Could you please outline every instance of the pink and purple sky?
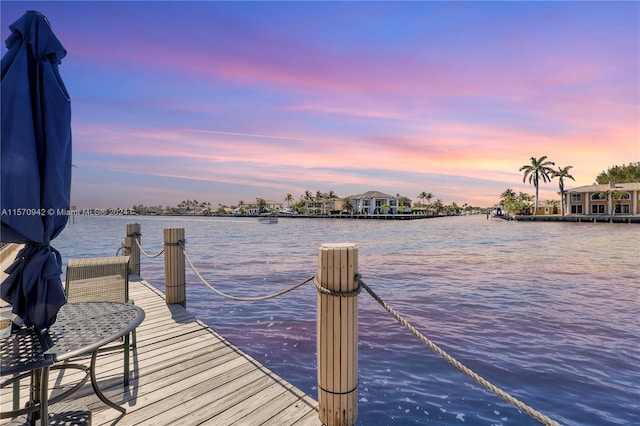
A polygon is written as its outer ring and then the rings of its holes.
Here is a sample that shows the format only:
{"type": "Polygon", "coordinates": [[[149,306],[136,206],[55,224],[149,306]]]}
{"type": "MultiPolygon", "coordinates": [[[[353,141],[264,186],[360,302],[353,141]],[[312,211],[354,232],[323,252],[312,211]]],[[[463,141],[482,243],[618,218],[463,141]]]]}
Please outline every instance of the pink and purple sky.
{"type": "MultiPolygon", "coordinates": [[[[59,69],[72,98],[73,164],[72,203],[80,208],[129,207],[135,204],[173,206],[186,199],[231,205],[260,198],[282,201],[289,192],[296,199],[306,191],[332,191],[342,197],[372,190],[407,196],[417,202],[420,192],[430,192],[445,203],[492,206],[506,188],[534,194],[534,188],[523,181],[519,167],[546,154],[558,166],[573,166],[569,188],[594,183],[596,175],[612,166],[640,161],[640,2],[216,2],[110,1],[35,2],[3,0],[0,5],[2,55],[10,25],[29,9],[41,11],[68,52],[59,69]]],[[[556,180],[540,186],[540,199],[559,199],[556,180]]]]}

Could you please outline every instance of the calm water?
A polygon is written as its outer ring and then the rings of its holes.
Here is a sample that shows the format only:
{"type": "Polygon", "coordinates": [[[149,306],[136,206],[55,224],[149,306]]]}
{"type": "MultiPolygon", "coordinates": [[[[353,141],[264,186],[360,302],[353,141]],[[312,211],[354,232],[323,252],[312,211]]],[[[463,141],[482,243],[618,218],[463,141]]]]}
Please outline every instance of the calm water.
{"type": "MultiPolygon", "coordinates": [[[[260,224],[250,218],[77,217],[54,242],[65,260],[70,257],[114,255],[125,235],[126,223],[136,222],[142,225],[142,246],[149,254],[160,251],[163,227],[185,227],[188,254],[204,277],[222,290],[237,295],[264,295],[296,283],[315,273],[318,245],[330,242],[353,242],[359,246],[359,267],[363,280],[434,342],[493,383],[561,423],[571,425],[640,425],[640,254],[640,226],[627,224],[523,223],[486,220],[485,215],[410,221],[348,221],[309,219],[281,219],[277,225],[260,224]]],[[[536,425],[535,421],[476,384],[421,344],[364,292],[359,297],[359,425],[413,424],[458,425],[536,425]]],[[[315,324],[316,290],[311,283],[278,299],[262,302],[233,302],[213,294],[188,270],[188,308],[240,347],[309,394],[317,398],[315,324]]],[[[163,290],[163,260],[142,258],[142,276],[163,290]]]]}

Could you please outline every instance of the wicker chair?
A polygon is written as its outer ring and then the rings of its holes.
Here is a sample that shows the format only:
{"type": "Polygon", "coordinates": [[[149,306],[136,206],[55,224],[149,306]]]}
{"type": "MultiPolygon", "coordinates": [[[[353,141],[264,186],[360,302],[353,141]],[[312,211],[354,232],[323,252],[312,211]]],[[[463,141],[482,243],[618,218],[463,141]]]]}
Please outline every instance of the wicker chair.
{"type": "MultiPolygon", "coordinates": [[[[129,296],[129,256],[69,259],[67,267],[65,287],[68,303],[80,302],[103,301],[133,303],[129,296]]],[[[129,335],[125,336],[123,344],[109,346],[99,351],[110,351],[124,349],[124,387],[129,386],[130,357],[130,349],[136,348],[136,334],[135,330],[129,335]]]]}

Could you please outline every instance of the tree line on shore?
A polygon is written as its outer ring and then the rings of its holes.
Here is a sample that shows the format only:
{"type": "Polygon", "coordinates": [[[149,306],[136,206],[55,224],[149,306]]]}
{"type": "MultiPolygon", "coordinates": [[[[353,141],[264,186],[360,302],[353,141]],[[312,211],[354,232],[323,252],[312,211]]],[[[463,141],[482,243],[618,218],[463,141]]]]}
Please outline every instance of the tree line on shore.
{"type": "MultiPolygon", "coordinates": [[[[545,203],[555,209],[559,208],[564,215],[565,179],[576,180],[569,172],[574,166],[554,167],[555,163],[549,160],[547,156],[537,157],[531,157],[530,162],[520,167],[519,171],[523,173],[523,182],[528,182],[535,187],[535,196],[522,192],[517,193],[509,187],[499,195],[499,204],[505,212],[516,215],[525,214],[536,214],[539,202],[538,196],[540,183],[548,183],[557,177],[560,200],[546,200],[545,203]]],[[[258,197],[255,202],[249,203],[241,200],[234,205],[218,204],[216,208],[209,201],[183,200],[175,206],[157,206],[134,205],[131,210],[134,214],[149,215],[218,215],[245,214],[251,211],[259,214],[273,212],[274,209],[267,200],[258,197]]],[[[296,199],[289,193],[282,199],[287,206],[287,211],[305,215],[314,215],[331,213],[348,212],[353,210],[353,201],[349,197],[339,198],[334,191],[324,192],[307,190],[296,199]],[[319,203],[341,199],[341,207],[336,211],[328,211],[309,209],[310,203],[319,203]]],[[[399,213],[414,212],[418,211],[427,214],[438,215],[442,214],[451,215],[489,210],[490,207],[472,206],[466,203],[461,206],[454,202],[445,205],[439,197],[432,201],[435,197],[431,192],[423,191],[415,197],[420,201],[413,202],[409,197],[396,194],[399,213]]],[[[630,182],[640,182],[640,162],[613,166],[597,175],[594,183],[605,184],[612,180],[619,183],[630,182]]],[[[611,190],[603,192],[602,196],[614,198],[622,196],[619,191],[611,190]]],[[[390,205],[382,205],[381,210],[386,211],[390,209],[390,205]]]]}
{"type": "MultiPolygon", "coordinates": [[[[130,209],[134,214],[147,215],[191,215],[218,216],[238,214],[247,214],[251,212],[258,214],[275,212],[273,206],[265,199],[257,198],[255,202],[248,203],[242,200],[233,205],[219,204],[214,208],[210,202],[194,200],[183,200],[175,206],[146,206],[142,204],[135,205],[130,209]]],[[[354,207],[353,201],[350,197],[340,198],[332,191],[325,193],[318,191],[314,194],[308,190],[297,199],[291,194],[286,194],[283,200],[286,204],[286,211],[302,215],[317,215],[336,214],[353,211],[354,207]],[[320,203],[324,201],[340,199],[341,209],[334,211],[330,211],[318,209],[310,209],[306,207],[311,203],[320,203]]],[[[454,202],[445,205],[440,198],[430,202],[434,197],[432,193],[424,191],[416,197],[423,201],[412,204],[410,197],[397,195],[399,213],[406,213],[410,211],[419,211],[424,213],[437,215],[441,214],[452,215],[475,211],[483,211],[487,209],[465,203],[461,206],[454,202]]],[[[390,204],[380,206],[382,211],[390,210],[390,204]]]]}

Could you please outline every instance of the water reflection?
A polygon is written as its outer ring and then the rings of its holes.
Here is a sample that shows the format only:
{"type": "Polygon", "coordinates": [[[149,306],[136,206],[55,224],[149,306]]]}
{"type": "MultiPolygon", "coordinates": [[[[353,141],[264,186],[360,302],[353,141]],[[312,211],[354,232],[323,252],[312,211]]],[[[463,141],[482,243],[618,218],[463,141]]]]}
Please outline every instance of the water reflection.
{"type": "MultiPolygon", "coordinates": [[[[640,284],[638,277],[639,229],[630,224],[524,223],[488,221],[479,216],[400,222],[283,219],[277,226],[264,226],[250,219],[137,217],[133,218],[81,217],[67,227],[54,245],[67,257],[114,255],[124,235],[125,224],[134,220],[142,224],[142,242],[147,252],[159,251],[163,227],[184,226],[188,253],[203,276],[226,293],[241,295],[263,295],[303,280],[315,272],[318,245],[329,242],[354,242],[360,247],[359,266],[363,279],[422,332],[481,375],[563,424],[632,424],[638,422],[640,339],[637,318],[640,284]]],[[[359,296],[360,425],[407,424],[538,424],[445,363],[393,320],[369,296],[359,296]]],[[[188,307],[211,326],[310,395],[316,396],[315,343],[315,289],[311,284],[273,301],[245,303],[228,301],[211,293],[188,271],[188,307]]],[[[142,258],[142,276],[162,288],[163,260],[142,258]]]]}

